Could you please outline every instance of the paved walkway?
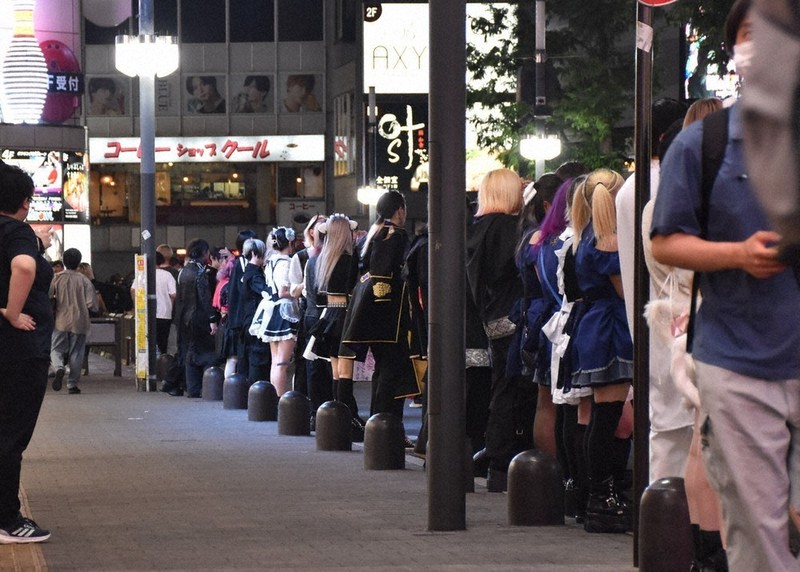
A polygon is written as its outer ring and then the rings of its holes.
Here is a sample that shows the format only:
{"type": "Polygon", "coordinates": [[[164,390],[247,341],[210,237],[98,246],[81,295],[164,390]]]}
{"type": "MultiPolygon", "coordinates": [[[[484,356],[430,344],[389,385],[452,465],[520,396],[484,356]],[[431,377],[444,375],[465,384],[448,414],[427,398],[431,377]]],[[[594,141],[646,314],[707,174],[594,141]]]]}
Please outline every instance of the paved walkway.
{"type": "MultiPolygon", "coordinates": [[[[104,571],[165,570],[429,570],[632,571],[632,538],[628,535],[589,535],[569,519],[564,527],[512,527],[507,524],[507,495],[487,492],[481,482],[466,500],[467,531],[428,532],[425,472],[421,460],[408,456],[405,471],[364,471],[360,445],[351,452],[317,452],[314,437],[278,436],[276,423],[249,423],[246,411],[223,410],[222,403],[170,397],[164,394],[137,392],[130,368],[124,368],[124,378],[111,377],[112,362],[92,354],[89,375],[82,380],[82,396],[48,390],[40,420],[23,465],[23,484],[31,516],[53,533],[48,543],[25,546],[0,546],[0,570],[104,571]]],[[[414,435],[420,410],[408,410],[407,433],[414,435]]],[[[368,406],[368,384],[357,384],[361,407],[368,406]]]]}

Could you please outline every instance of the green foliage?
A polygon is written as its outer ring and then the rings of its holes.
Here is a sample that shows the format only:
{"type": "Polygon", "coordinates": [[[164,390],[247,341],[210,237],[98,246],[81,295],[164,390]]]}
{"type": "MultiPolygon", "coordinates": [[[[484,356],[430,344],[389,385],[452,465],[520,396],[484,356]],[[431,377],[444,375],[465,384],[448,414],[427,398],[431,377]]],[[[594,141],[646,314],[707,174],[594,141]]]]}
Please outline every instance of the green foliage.
{"type": "MultiPolygon", "coordinates": [[[[565,160],[579,160],[591,167],[605,166],[620,169],[630,143],[614,132],[625,111],[633,108],[635,83],[635,49],[633,44],[637,8],[632,0],[551,0],[546,5],[548,20],[546,46],[548,60],[554,66],[561,89],[561,96],[547,101],[555,112],[547,121],[547,131],[561,135],[564,152],[547,167],[552,169],[565,160]]],[[[518,141],[524,135],[535,131],[531,106],[515,102],[515,93],[506,86],[516,84],[516,71],[525,61],[533,58],[535,41],[534,2],[528,1],[509,5],[488,5],[489,16],[471,20],[472,30],[483,35],[482,44],[467,46],[467,67],[474,77],[484,83],[480,89],[468,86],[467,105],[479,107],[485,112],[470,119],[478,134],[478,146],[496,154],[508,168],[518,169],[522,166],[523,175],[532,176],[532,166],[519,156],[518,141]]],[[[703,0],[701,5],[696,2],[678,2],[667,8],[654,9],[657,17],[665,17],[672,26],[689,22],[698,30],[701,38],[700,59],[724,68],[729,56],[721,46],[725,18],[734,0],[703,0]]]]}
{"type": "MultiPolygon", "coordinates": [[[[582,160],[591,166],[618,166],[622,156],[620,150],[613,149],[612,133],[624,110],[633,100],[634,61],[628,48],[618,45],[618,38],[628,36],[621,31],[634,29],[635,13],[629,0],[593,0],[590,10],[582,0],[561,0],[547,2],[548,25],[547,53],[563,90],[562,98],[549,102],[555,113],[547,122],[548,132],[559,133],[564,143],[564,153],[554,161],[555,165],[569,159],[582,160]]],[[[513,102],[514,94],[502,89],[504,82],[513,84],[518,69],[525,61],[533,59],[535,42],[534,2],[526,2],[510,6],[491,6],[489,17],[471,20],[472,28],[495,46],[484,52],[476,46],[467,46],[467,66],[475,78],[487,82],[483,90],[468,89],[467,105],[479,104],[489,115],[472,121],[478,132],[479,146],[498,154],[500,160],[510,168],[531,167],[519,157],[518,142],[522,135],[535,132],[531,105],[513,102]]]]}

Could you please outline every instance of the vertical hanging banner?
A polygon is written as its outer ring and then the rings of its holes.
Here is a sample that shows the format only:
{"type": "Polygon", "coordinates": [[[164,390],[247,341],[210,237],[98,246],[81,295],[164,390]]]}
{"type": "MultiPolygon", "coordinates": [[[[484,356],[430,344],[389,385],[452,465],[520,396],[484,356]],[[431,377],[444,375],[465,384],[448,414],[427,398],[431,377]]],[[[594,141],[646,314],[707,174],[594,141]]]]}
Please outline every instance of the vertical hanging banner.
{"type": "Polygon", "coordinates": [[[147,297],[146,292],[147,278],[146,255],[135,255],[135,273],[133,285],[135,292],[134,301],[135,323],[135,357],[136,379],[143,380],[147,378],[148,364],[147,323],[147,297]]]}

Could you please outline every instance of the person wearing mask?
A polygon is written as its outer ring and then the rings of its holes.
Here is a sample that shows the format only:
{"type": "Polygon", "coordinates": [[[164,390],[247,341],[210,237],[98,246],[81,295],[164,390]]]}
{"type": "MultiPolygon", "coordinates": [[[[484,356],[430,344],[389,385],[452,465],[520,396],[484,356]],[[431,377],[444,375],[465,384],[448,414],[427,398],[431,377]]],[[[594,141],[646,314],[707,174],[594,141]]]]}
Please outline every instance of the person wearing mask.
{"type": "MultiPolygon", "coordinates": [[[[724,157],[712,186],[704,191],[701,171],[705,122],[695,122],[676,137],[665,159],[650,232],[654,259],[661,263],[693,270],[703,298],[695,316],[692,352],[700,398],[704,461],[710,482],[719,492],[723,512],[729,569],[734,572],[755,570],[794,571],[799,566],[789,547],[790,516],[796,521],[800,498],[800,350],[800,331],[790,317],[800,313],[800,287],[791,268],[780,260],[777,245],[782,237],[774,231],[751,186],[744,158],[741,108],[737,102],[729,109],[724,157]]],[[[737,0],[730,11],[725,26],[726,44],[735,54],[751,47],[751,0],[737,0]]]]}
{"type": "Polygon", "coordinates": [[[52,267],[41,254],[42,250],[31,227],[25,223],[34,191],[33,180],[19,168],[10,166],[0,161],[0,340],[0,464],[0,544],[30,543],[46,541],[51,536],[49,532],[21,514],[19,494],[22,456],[32,437],[46,390],[50,360],[51,338],[54,326],[53,313],[49,297],[49,288],[53,275],[52,267]]]}

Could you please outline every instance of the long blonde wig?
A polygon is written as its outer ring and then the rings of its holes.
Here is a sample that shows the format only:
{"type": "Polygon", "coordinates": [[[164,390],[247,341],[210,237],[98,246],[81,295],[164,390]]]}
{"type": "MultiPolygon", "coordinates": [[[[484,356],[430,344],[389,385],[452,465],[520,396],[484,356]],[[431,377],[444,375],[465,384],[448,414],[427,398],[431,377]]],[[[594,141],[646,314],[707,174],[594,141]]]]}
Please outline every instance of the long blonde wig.
{"type": "Polygon", "coordinates": [[[340,214],[334,214],[328,218],[324,224],[326,228],[322,249],[317,258],[315,273],[315,284],[319,292],[326,292],[331,274],[343,253],[353,254],[353,233],[349,218],[340,214]]]}
{"type": "Polygon", "coordinates": [[[492,213],[499,213],[515,215],[521,211],[523,204],[522,182],[519,176],[513,171],[503,168],[488,172],[483,178],[480,184],[478,194],[478,207],[475,216],[480,216],[492,213]]]}
{"type": "Polygon", "coordinates": [[[576,236],[573,246],[573,251],[577,251],[582,233],[587,224],[592,223],[598,250],[613,252],[618,250],[615,199],[617,193],[624,182],[623,177],[617,172],[603,167],[590,173],[585,180],[576,190],[572,206],[571,217],[576,236]]]}

